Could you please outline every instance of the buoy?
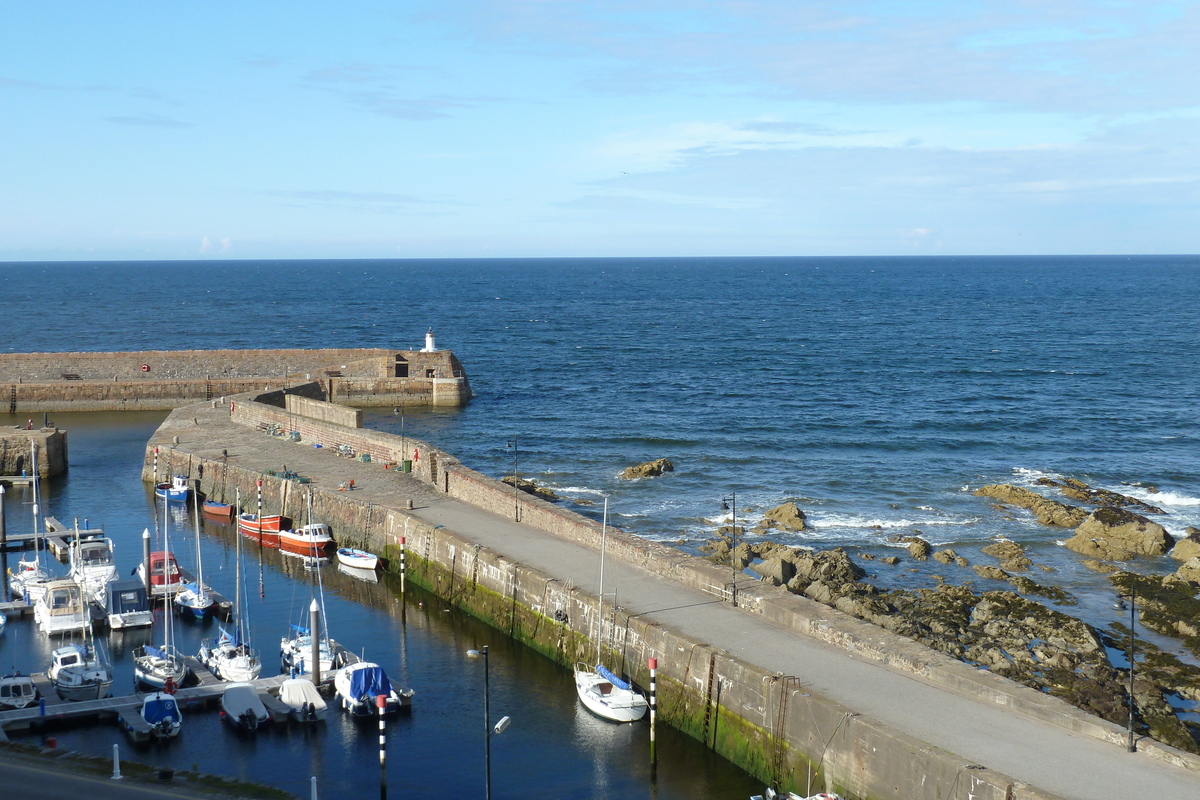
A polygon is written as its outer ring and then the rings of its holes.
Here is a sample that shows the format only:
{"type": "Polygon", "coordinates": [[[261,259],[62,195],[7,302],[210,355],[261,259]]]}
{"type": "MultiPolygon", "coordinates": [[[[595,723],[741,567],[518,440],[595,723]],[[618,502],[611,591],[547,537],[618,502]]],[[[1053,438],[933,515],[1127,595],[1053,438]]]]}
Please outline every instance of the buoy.
{"type": "Polygon", "coordinates": [[[142,364],[140,368],[142,372],[149,372],[151,367],[147,364],[142,364]]]}

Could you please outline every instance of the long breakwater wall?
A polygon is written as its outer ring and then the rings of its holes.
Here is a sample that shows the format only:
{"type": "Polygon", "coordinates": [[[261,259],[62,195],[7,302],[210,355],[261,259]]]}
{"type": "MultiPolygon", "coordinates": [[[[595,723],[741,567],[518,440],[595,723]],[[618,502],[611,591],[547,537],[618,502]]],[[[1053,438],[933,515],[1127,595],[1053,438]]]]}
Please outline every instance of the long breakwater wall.
{"type": "Polygon", "coordinates": [[[399,405],[462,406],[471,398],[470,385],[461,364],[450,350],[419,351],[351,348],[311,350],[222,350],[34,353],[0,354],[0,412],[171,410],[182,405],[248,392],[279,390],[303,381],[318,381],[326,398],[357,406],[390,406],[399,405]]]}
{"type": "MultiPolygon", "coordinates": [[[[228,459],[166,444],[172,427],[195,422],[180,408],[147,447],[143,476],[148,481],[176,471],[198,477],[200,491],[228,502],[238,490],[245,501],[261,488],[265,508],[302,520],[310,493],[315,517],[332,524],[340,543],[379,552],[395,570],[403,546],[409,579],[566,666],[590,656],[591,636],[602,625],[602,640],[614,643],[607,660],[642,686],[649,684],[648,658],[658,658],[659,718],[686,732],[765,781],[799,791],[831,790],[859,800],[1047,800],[1050,796],[1000,773],[973,765],[805,689],[800,677],[773,673],[711,645],[619,610],[597,621],[597,597],[441,527],[431,525],[402,507],[378,505],[325,485],[308,485],[228,463],[228,459]]],[[[235,399],[229,417],[239,428],[296,430],[306,447],[345,448],[359,455],[367,452],[380,470],[412,460],[413,474],[428,489],[521,522],[546,533],[599,550],[600,524],[464,467],[456,458],[421,441],[329,422],[330,414],[301,415],[301,404],[284,409],[246,396],[235,399]]],[[[763,614],[789,633],[810,636],[1005,707],[1046,718],[1089,735],[1119,741],[1120,733],[1101,721],[1062,710],[1062,705],[1026,688],[951,660],[908,640],[771,585],[759,584],[738,591],[739,604],[746,613],[763,614]]],[[[728,592],[728,571],[680,551],[609,528],[607,553],[673,582],[722,598],[728,592]]]]}

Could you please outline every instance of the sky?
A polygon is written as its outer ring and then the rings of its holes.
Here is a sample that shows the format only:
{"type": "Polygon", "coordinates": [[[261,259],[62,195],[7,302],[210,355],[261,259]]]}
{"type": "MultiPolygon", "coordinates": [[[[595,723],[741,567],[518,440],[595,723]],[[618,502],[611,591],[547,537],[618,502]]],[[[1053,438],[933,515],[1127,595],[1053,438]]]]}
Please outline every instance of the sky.
{"type": "Polygon", "coordinates": [[[710,0],[395,0],[379,3],[20,2],[0,2],[0,261],[60,260],[808,255],[1149,254],[1200,253],[1200,1],[951,0],[710,0]]]}

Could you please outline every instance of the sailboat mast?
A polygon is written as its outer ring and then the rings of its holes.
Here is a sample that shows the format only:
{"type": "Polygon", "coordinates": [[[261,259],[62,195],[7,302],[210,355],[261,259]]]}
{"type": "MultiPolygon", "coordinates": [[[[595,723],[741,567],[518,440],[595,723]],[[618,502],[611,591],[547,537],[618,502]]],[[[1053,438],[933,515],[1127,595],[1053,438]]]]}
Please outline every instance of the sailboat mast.
{"type": "Polygon", "coordinates": [[[608,498],[605,497],[602,522],[602,536],[600,562],[598,618],[597,631],[597,664],[602,663],[603,619],[604,573],[606,542],[608,498]]]}
{"type": "Polygon", "coordinates": [[[193,491],[193,506],[196,560],[198,577],[197,594],[199,599],[202,595],[204,585],[203,578],[203,570],[200,545],[200,514],[198,493],[193,491]]]}

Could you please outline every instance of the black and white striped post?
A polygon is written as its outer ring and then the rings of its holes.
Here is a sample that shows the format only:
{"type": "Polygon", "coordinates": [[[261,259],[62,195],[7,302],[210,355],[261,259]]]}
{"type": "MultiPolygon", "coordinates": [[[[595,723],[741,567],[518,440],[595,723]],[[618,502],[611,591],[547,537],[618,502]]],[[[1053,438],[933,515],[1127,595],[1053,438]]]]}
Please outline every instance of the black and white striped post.
{"type": "Polygon", "coordinates": [[[258,543],[261,549],[263,543],[262,538],[263,521],[262,520],[262,479],[257,479],[257,516],[258,538],[258,543]]]}
{"type": "Polygon", "coordinates": [[[158,477],[158,457],[159,451],[158,447],[155,447],[153,457],[153,480],[157,489],[158,477]]]}
{"type": "Polygon", "coordinates": [[[657,658],[653,657],[648,659],[648,665],[650,674],[649,693],[650,739],[650,760],[652,765],[656,765],[656,686],[657,658]]]}
{"type": "Polygon", "coordinates": [[[400,555],[400,590],[403,595],[405,591],[406,567],[405,561],[406,545],[406,537],[402,535],[399,539],[400,555]]]}
{"type": "Polygon", "coordinates": [[[379,721],[379,750],[380,772],[380,800],[386,800],[387,795],[386,774],[386,735],[385,731],[386,721],[385,713],[388,696],[381,694],[376,697],[379,721]]]}

